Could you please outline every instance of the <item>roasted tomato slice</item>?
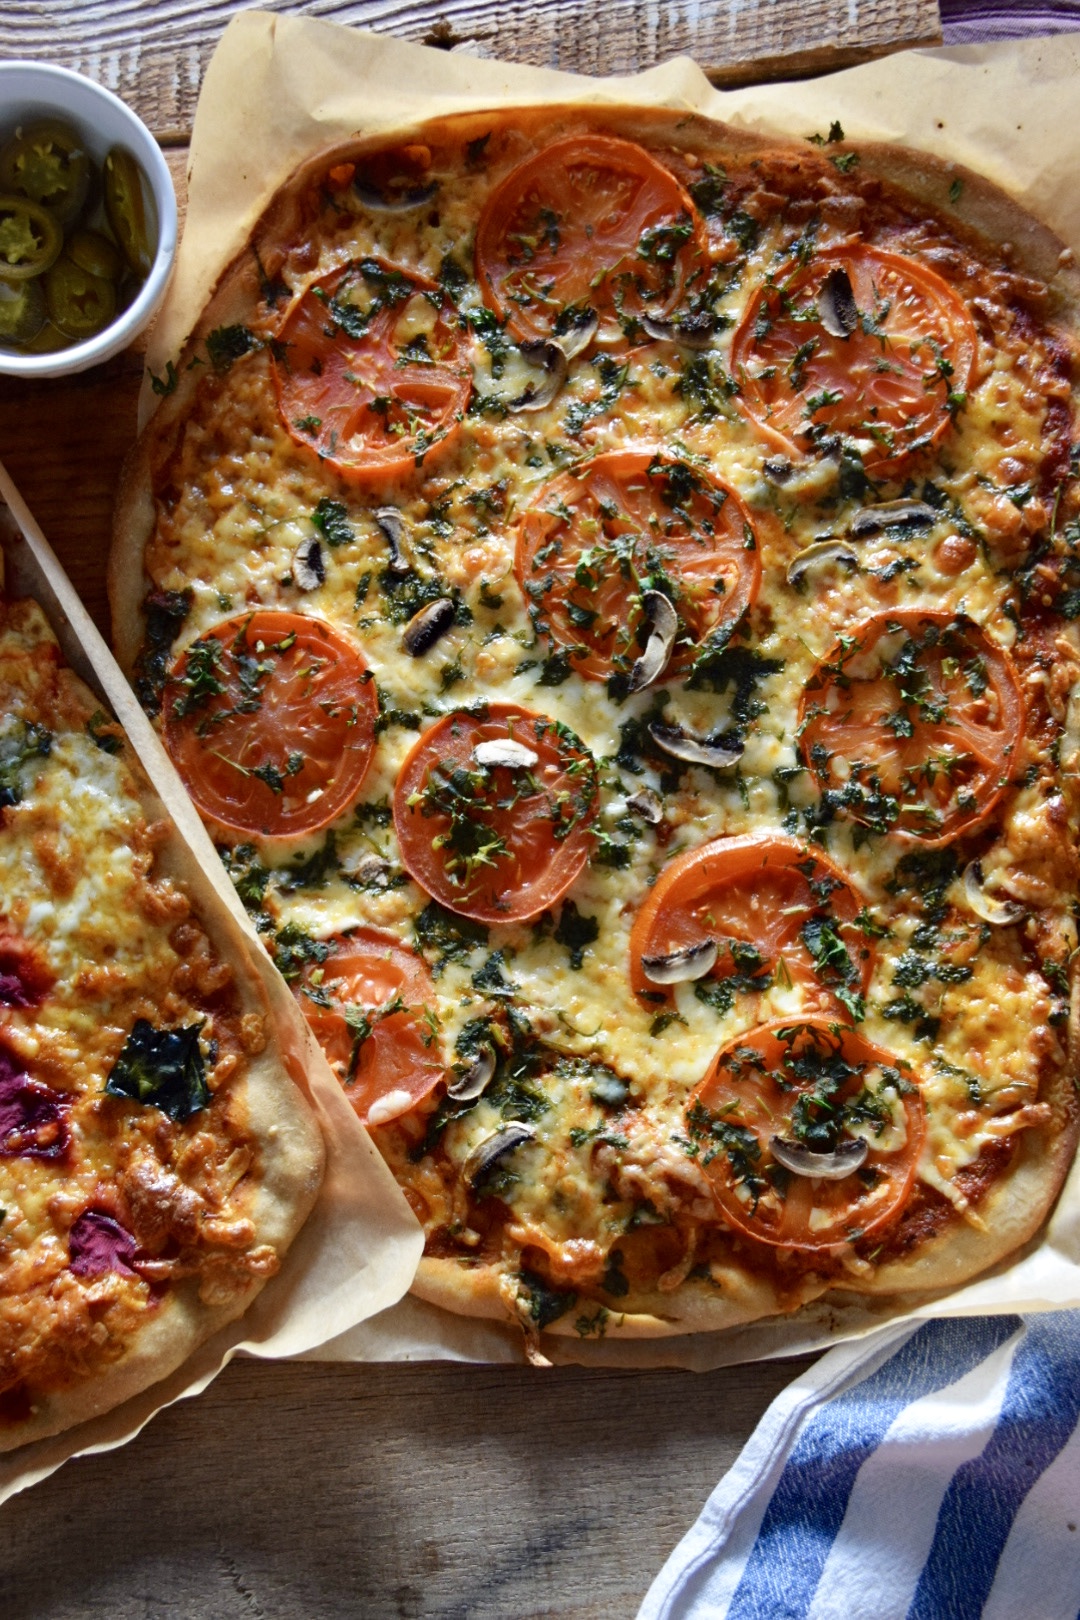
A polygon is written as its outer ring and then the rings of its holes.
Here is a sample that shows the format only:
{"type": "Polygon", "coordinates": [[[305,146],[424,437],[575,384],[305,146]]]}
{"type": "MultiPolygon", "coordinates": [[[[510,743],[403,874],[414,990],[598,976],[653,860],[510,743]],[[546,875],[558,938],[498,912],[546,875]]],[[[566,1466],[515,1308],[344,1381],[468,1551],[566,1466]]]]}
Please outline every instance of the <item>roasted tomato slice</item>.
{"type": "Polygon", "coordinates": [[[416,742],[400,770],[394,796],[394,821],[404,865],[424,890],[453,911],[487,923],[527,920],[554,904],[570,886],[587,860],[597,805],[597,772],[592,756],[569,729],[542,715],[513,704],[495,702],[473,712],[459,711],[440,720],[416,742]]]}
{"type": "Polygon", "coordinates": [[[630,939],[631,984],[636,994],[652,1002],[665,998],[669,984],[692,978],[708,986],[722,1007],[739,992],[763,990],[776,982],[792,982],[814,997],[820,1008],[838,1011],[838,1002],[852,1012],[868,984],[874,964],[870,940],[856,921],[865,903],[848,879],[821,851],[811,851],[791,837],[769,833],[718,839],[682,854],[663,869],[636,917],[630,939]]]}
{"type": "Polygon", "coordinates": [[[911,1190],[925,1131],[925,1111],[921,1093],[897,1058],[851,1029],[816,1019],[797,1023],[774,1023],[743,1034],[721,1049],[688,1103],[687,1125],[725,1221],[736,1230],[769,1245],[816,1251],[851,1243],[878,1230],[900,1214],[911,1190]]]}
{"type": "Polygon", "coordinates": [[[370,928],[361,928],[328,942],[330,951],[323,962],[309,964],[293,988],[315,1035],[364,1125],[382,1124],[407,1112],[427,1096],[444,1076],[433,1013],[434,995],[430,974],[424,961],[392,936],[370,928]]]}
{"type": "Polygon", "coordinates": [[[456,433],[472,387],[456,313],[434,282],[417,273],[371,258],[353,262],[310,283],[293,301],[278,333],[271,360],[279,410],[285,427],[295,441],[316,451],[319,458],[353,481],[374,481],[418,468],[456,433]]]}
{"type": "Polygon", "coordinates": [[[475,252],[476,275],[485,303],[507,322],[518,339],[556,338],[589,308],[600,317],[604,342],[621,339],[624,321],[631,325],[645,315],[663,319],[678,306],[692,277],[706,264],[704,232],[690,198],[672,175],[636,144],[605,135],[584,133],[546,147],[510,173],[487,198],[478,228],[475,252]]]}
{"type": "Polygon", "coordinates": [[[761,572],[760,555],[747,511],[733,489],[681,462],[646,449],[607,452],[550,482],[521,520],[514,569],[540,631],[568,650],[575,670],[593,680],[605,680],[614,673],[628,674],[648,642],[655,620],[649,592],[664,594],[675,609],[677,623],[664,673],[672,676],[685,669],[713,631],[732,628],[757,595],[761,572]]]}
{"type": "Polygon", "coordinates": [[[226,620],[185,649],[170,673],[163,699],[164,742],[199,810],[233,830],[269,836],[307,835],[330,822],[352,802],[359,790],[374,753],[377,697],[362,651],[348,635],[320,620],[279,610],[260,610],[226,620]]]}
{"type": "Polygon", "coordinates": [[[834,791],[851,816],[878,832],[893,831],[935,846],[982,823],[1001,796],[1024,729],[1024,703],[1009,655],[968,618],[940,612],[909,610],[873,615],[837,644],[805,685],[799,712],[799,748],[821,788],[834,791]]]}
{"type": "Polygon", "coordinates": [[[864,464],[881,477],[896,472],[913,454],[936,445],[950,426],[953,410],[968,388],[977,345],[974,324],[958,295],[935,273],[910,259],[866,246],[853,245],[818,254],[809,265],[779,273],[750,297],[732,343],[732,367],[741,389],[735,400],[780,447],[800,454],[823,436],[840,433],[857,442],[864,464]]]}

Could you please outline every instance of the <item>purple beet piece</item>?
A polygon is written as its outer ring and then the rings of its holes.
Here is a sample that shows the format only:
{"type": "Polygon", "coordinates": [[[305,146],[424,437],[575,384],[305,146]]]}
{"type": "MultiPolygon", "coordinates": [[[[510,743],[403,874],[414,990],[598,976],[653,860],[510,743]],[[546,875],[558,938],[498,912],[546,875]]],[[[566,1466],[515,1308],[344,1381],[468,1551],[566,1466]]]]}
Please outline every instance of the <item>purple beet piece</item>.
{"type": "Polygon", "coordinates": [[[30,992],[16,972],[0,972],[0,1005],[17,1008],[25,1008],[35,1005],[37,998],[30,992]]]}
{"type": "Polygon", "coordinates": [[[135,1239],[114,1217],[99,1209],[86,1209],[74,1222],[69,1233],[70,1271],[81,1278],[93,1278],[111,1271],[134,1275],[130,1263],[138,1249],[135,1239]]]}
{"type": "Polygon", "coordinates": [[[9,1052],[0,1049],[0,1157],[20,1156],[53,1159],[61,1157],[67,1149],[69,1134],[64,1115],[65,1105],[62,1097],[49,1088],[31,1079],[9,1052]]]}

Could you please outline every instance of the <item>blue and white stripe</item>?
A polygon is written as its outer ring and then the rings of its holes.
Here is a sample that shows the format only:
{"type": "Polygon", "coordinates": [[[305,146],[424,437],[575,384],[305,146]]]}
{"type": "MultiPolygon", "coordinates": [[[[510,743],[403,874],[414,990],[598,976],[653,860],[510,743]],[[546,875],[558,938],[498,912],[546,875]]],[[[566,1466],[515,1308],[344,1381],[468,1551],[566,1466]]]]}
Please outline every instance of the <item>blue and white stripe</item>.
{"type": "Polygon", "coordinates": [[[831,1352],[778,1398],[652,1586],[637,1620],[1078,1620],[1080,1593],[1080,1311],[946,1320],[883,1330],[872,1338],[831,1352]]]}

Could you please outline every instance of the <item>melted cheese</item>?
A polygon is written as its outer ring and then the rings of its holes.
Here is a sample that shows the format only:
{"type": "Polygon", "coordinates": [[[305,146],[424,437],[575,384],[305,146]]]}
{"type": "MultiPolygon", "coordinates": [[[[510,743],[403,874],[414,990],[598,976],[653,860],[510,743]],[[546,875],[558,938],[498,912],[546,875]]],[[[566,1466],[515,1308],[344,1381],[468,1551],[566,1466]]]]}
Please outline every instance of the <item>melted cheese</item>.
{"type": "MultiPolygon", "coordinates": [[[[215,1286],[239,1287],[248,1270],[242,1226],[248,1197],[238,1181],[252,1160],[243,1120],[230,1102],[227,1076],[242,1059],[241,1025],[224,1001],[218,1014],[204,1006],[199,980],[205,966],[227,988],[230,972],[215,961],[182,893],[168,882],[151,878],[153,847],[142,806],[137,769],[126,749],[110,754],[95,738],[91,695],[59,664],[53,637],[37,606],[25,601],[0,607],[0,752],[9,802],[0,814],[1,947],[31,954],[39,976],[51,981],[35,1005],[3,1005],[0,1022],[3,1049],[23,1066],[31,1083],[54,1093],[68,1146],[54,1158],[24,1151],[7,1120],[0,1152],[0,1290],[7,1304],[0,1320],[0,1390],[20,1384],[32,1394],[86,1376],[116,1359],[161,1301],[152,1284],[167,1285],[170,1275],[218,1271],[215,1286]],[[182,1127],[155,1108],[105,1096],[105,1084],[137,1017],[166,1028],[199,1025],[209,1084],[221,1094],[182,1127]],[[127,1268],[81,1277],[70,1269],[69,1230],[88,1209],[119,1220],[157,1270],[142,1276],[127,1268]],[[172,1258],[157,1259],[171,1235],[172,1258]],[[214,1250],[219,1240],[240,1252],[214,1250]]],[[[121,749],[109,732],[100,740],[121,749]]]]}
{"type": "MultiPolygon", "coordinates": [[[[941,516],[915,535],[888,533],[860,542],[858,572],[822,568],[801,592],[786,583],[791,559],[821,533],[845,534],[860,497],[842,494],[839,462],[823,456],[778,485],[764,465],[774,452],[721,389],[705,404],[688,379],[692,357],[665,341],[641,346],[622,359],[617,389],[604,384],[603,357],[577,355],[556,401],[539,413],[475,414],[421,477],[365,496],[295,445],[277,418],[265,350],[236,363],[208,405],[197,404],[184,424],[169,478],[180,497],[160,514],[145,560],[154,585],[193,594],[180,646],[245,604],[297,608],[343,625],[360,639],[388,708],[428,719],[474,698],[508,699],[556,716],[581,736],[601,766],[600,828],[626,845],[623,867],[588,865],[568,896],[598,930],[576,971],[550,930],[510,924],[491,929],[487,945],[443,964],[436,979],[437,1012],[447,1061],[460,1028],[492,1004],[472,980],[492,949],[500,951],[517,1007],[551,1048],[603,1061],[630,1083],[630,1107],[609,1116],[582,1085],[545,1075],[535,1137],[513,1153],[503,1187],[516,1244],[544,1247],[557,1274],[592,1280],[637,1211],[647,1206],[658,1220],[716,1220],[706,1179],[685,1136],[685,1101],[719,1046],[761,1021],[798,1018],[802,993],[780,983],[719,1013],[685,984],[675,988],[672,1019],[655,1020],[629,992],[629,934],[641,896],[672,857],[716,837],[796,822],[818,795],[795,750],[799,697],[818,660],[867,613],[916,606],[968,615],[1002,646],[1012,645],[1016,628],[1000,611],[1010,585],[1001,570],[1048,516],[1036,495],[1047,406],[1039,347],[1012,336],[990,272],[968,264],[965,273],[1001,318],[997,343],[981,340],[969,395],[938,452],[918,473],[934,480],[941,516]],[[751,510],[764,569],[760,598],[748,621],[754,651],[782,665],[756,688],[763,707],[750,726],[738,772],[720,777],[691,768],[665,802],[666,842],[642,822],[627,832],[626,797],[657,778],[617,762],[622,727],[649,714],[654,691],[613,704],[602,685],[571,674],[557,686],[542,681],[545,655],[513,573],[515,518],[564,464],[621,445],[661,446],[731,483],[751,510]],[[459,591],[470,615],[421,660],[410,659],[378,584],[388,553],[373,510],[391,498],[404,517],[409,558],[459,591]],[[327,496],[345,505],[355,538],[325,552],[326,582],[302,593],[291,579],[297,528],[327,496]],[[981,543],[959,575],[951,570],[943,543],[975,531],[981,543]]],[[[1049,989],[1014,930],[982,929],[953,880],[939,894],[940,920],[928,925],[918,879],[897,888],[898,841],[865,836],[841,817],[823,835],[883,928],[863,1032],[909,1065],[924,1096],[929,1124],[919,1175],[962,1208],[951,1181],[993,1135],[956,1123],[1001,1092],[1034,1100],[1048,1056],[1049,989]],[[925,945],[927,925],[938,931],[940,948],[925,945]]],[[[442,163],[438,211],[421,219],[330,210],[285,260],[281,274],[292,288],[366,253],[436,277],[446,254],[468,265],[475,221],[489,189],[524,151],[510,135],[484,172],[442,163]]],[[[339,866],[308,887],[289,884],[286,866],[322,845],[259,846],[256,858],[272,872],[261,907],[271,927],[290,922],[321,939],[367,923],[408,941],[426,897],[410,882],[361,884],[347,875],[371,852],[402,873],[393,828],[350,812],[333,829],[339,866]]],[[[390,1126],[378,1139],[433,1230],[452,1229],[466,1248],[480,1244],[459,1174],[472,1152],[501,1126],[500,1109],[484,1097],[441,1135],[439,1164],[406,1152],[416,1135],[390,1126]]],[[[757,241],[715,306],[720,321],[709,362],[721,380],[730,368],[730,336],[754,287],[783,260],[798,229],[762,203],[757,241]]],[[[1042,783],[1004,804],[986,860],[1004,866],[1025,828],[1043,859],[1046,841],[1028,826],[1046,796],[1042,783]]],[[[384,732],[363,796],[365,806],[385,805],[416,731],[394,723],[384,732]]],[[[705,734],[730,724],[732,697],[670,685],[669,715],[705,734]]],[[[864,205],[832,180],[817,246],[846,238],[864,205]]],[[[523,388],[520,357],[499,378],[478,340],[471,351],[477,395],[511,398],[523,388]]],[[[413,298],[401,317],[412,336],[432,321],[431,305],[413,298]]],[[[1064,929],[1072,890],[1042,899],[1064,929]]],[[[912,227],[891,224],[885,245],[904,252],[912,227]]],[[[876,499],[912,494],[912,486],[893,482],[876,499]]],[[[461,298],[466,312],[481,301],[471,280],[461,298]]],[[[730,261],[734,248],[721,234],[718,257],[730,261]]]]}

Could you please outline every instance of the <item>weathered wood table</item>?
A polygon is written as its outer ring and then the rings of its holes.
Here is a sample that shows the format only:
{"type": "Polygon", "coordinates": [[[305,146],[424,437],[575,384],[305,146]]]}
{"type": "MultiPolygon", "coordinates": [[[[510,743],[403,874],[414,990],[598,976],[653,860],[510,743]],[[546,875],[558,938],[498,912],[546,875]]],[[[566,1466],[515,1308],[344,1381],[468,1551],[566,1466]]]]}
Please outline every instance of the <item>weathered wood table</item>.
{"type": "MultiPolygon", "coordinates": [[[[459,1617],[463,1620],[629,1620],[654,1574],[770,1401],[802,1363],[764,1364],[706,1375],[485,1368],[440,1364],[400,1366],[270,1365],[233,1363],[205,1396],[164,1412],[124,1451],[78,1461],[0,1510],[0,1614],[7,1620],[154,1620],[165,1614],[209,1620],[459,1617]]],[[[384,0],[313,0],[290,8],[451,48],[591,72],[628,71],[688,50],[721,82],[812,71],[938,37],[937,0],[765,0],[749,5],[725,0],[384,0]]],[[[65,381],[23,384],[0,378],[0,453],[97,620],[107,629],[104,577],[112,501],[122,457],[132,442],[142,359],[135,349],[96,371],[65,381]]],[[[117,89],[153,128],[168,151],[182,201],[187,141],[202,71],[235,3],[228,0],[7,0],[0,12],[0,56],[52,59],[117,89]]]]}

